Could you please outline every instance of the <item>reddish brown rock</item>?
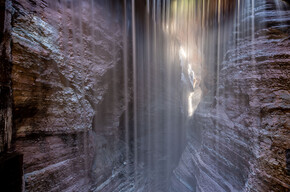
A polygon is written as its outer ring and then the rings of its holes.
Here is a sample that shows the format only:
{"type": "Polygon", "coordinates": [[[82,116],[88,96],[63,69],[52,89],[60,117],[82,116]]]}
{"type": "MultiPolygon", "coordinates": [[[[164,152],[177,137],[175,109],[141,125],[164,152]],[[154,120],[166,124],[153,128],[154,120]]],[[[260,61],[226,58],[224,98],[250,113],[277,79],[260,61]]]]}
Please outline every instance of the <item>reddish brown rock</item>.
{"type": "Polygon", "coordinates": [[[104,176],[103,181],[111,176],[113,168],[119,163],[120,154],[106,149],[106,143],[111,143],[111,148],[119,144],[119,131],[118,126],[119,118],[124,110],[124,105],[121,99],[122,88],[119,89],[114,98],[108,96],[113,90],[112,82],[108,78],[117,80],[123,76],[114,76],[114,70],[121,67],[122,46],[121,27],[114,17],[110,16],[103,7],[92,1],[35,1],[18,0],[13,2],[12,43],[13,66],[12,72],[14,107],[14,122],[17,133],[16,150],[24,154],[24,167],[25,187],[27,191],[88,191],[92,182],[94,183],[96,179],[94,163],[102,151],[102,156],[114,155],[109,162],[102,161],[98,166],[98,176],[104,176]],[[104,107],[114,113],[108,115],[102,112],[104,107]],[[99,147],[95,144],[96,139],[100,143],[99,147]],[[113,145],[111,140],[116,141],[113,145]],[[119,101],[117,104],[114,99],[119,101]]]}
{"type": "Polygon", "coordinates": [[[240,14],[241,22],[237,29],[242,29],[236,33],[226,54],[224,62],[220,66],[219,80],[217,86],[219,90],[219,95],[210,91],[205,95],[194,116],[192,124],[190,141],[182,156],[179,166],[174,172],[173,187],[177,192],[181,187],[186,191],[289,191],[290,178],[286,168],[286,152],[290,146],[289,137],[289,101],[289,58],[290,54],[289,49],[289,7],[278,11],[272,1],[261,1],[255,3],[255,30],[249,22],[253,21],[251,5],[245,3],[245,11],[240,14]],[[255,31],[252,36],[251,30],[255,31]]]}
{"type": "Polygon", "coordinates": [[[0,63],[0,153],[4,153],[12,149],[12,144],[13,133],[12,114],[12,102],[13,104],[12,95],[12,89],[11,70],[12,66],[11,57],[12,59],[11,52],[11,24],[10,26],[11,20],[11,1],[1,1],[0,4],[0,63]]]}

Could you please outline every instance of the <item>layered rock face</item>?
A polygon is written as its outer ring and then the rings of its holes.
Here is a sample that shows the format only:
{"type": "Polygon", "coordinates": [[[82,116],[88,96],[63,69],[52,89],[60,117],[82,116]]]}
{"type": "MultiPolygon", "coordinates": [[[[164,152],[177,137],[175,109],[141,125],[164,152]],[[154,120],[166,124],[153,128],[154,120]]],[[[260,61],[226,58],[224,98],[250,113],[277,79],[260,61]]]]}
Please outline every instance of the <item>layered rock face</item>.
{"type": "Polygon", "coordinates": [[[11,7],[10,2],[0,1],[0,32],[1,30],[0,37],[0,93],[0,153],[7,152],[10,148],[11,150],[12,134],[12,95],[11,72],[11,46],[10,48],[11,40],[11,7]]]}
{"type": "Polygon", "coordinates": [[[290,161],[285,159],[290,146],[289,123],[289,53],[289,5],[283,2],[280,11],[273,1],[260,1],[252,5],[250,1],[245,1],[242,9],[236,17],[239,21],[234,30],[233,36],[223,62],[219,67],[220,71],[211,75],[218,80],[217,88],[210,87],[213,91],[206,92],[198,108],[193,117],[189,141],[176,170],[172,186],[172,191],[289,191],[290,177],[286,167],[286,161],[290,161]]]}
{"type": "MultiPolygon", "coordinates": [[[[186,85],[181,85],[182,73],[188,71],[181,68],[179,50],[189,42],[194,42],[196,37],[188,38],[185,33],[200,34],[198,19],[210,19],[209,26],[214,27],[215,22],[210,20],[220,13],[236,6],[225,1],[218,12],[219,3],[212,6],[208,16],[201,14],[193,20],[194,26],[190,31],[182,29],[188,25],[188,20],[180,21],[180,17],[176,17],[180,32],[173,34],[165,25],[163,31],[161,0],[147,7],[152,8],[147,16],[145,0],[136,5],[136,21],[137,45],[135,50],[138,64],[133,75],[130,57],[130,42],[132,23],[130,3],[126,6],[125,28],[121,27],[120,1],[75,0],[71,1],[29,0],[8,0],[13,17],[11,24],[9,17],[7,22],[9,37],[0,47],[5,63],[0,64],[0,129],[0,152],[7,148],[12,133],[11,128],[12,99],[14,101],[13,122],[15,129],[16,151],[24,154],[24,168],[25,190],[30,191],[158,191],[175,191],[179,192],[196,191],[289,191],[289,136],[289,22],[290,14],[288,5],[278,1],[257,1],[245,0],[240,6],[235,18],[237,21],[231,39],[224,38],[231,46],[220,45],[210,38],[206,42],[211,49],[211,54],[216,54],[216,48],[227,50],[223,64],[216,60],[202,66],[202,59],[195,55],[187,55],[187,60],[192,59],[192,68],[203,82],[194,91],[203,92],[202,100],[192,118],[187,122],[187,94],[191,85],[188,78],[186,85]],[[185,144],[186,136],[189,140],[177,168],[173,172],[185,144]],[[116,10],[106,10],[106,5],[115,5],[116,10]],[[121,59],[128,61],[126,67],[121,59]],[[136,86],[132,95],[133,82],[136,86]],[[12,38],[12,46],[10,47],[10,34],[12,38]],[[134,74],[136,79],[131,83],[134,74]],[[126,36],[121,35],[126,30],[126,36]]],[[[196,10],[195,2],[185,1],[178,6],[181,16],[189,5],[196,10]]],[[[195,51],[203,46],[201,38],[192,47],[186,46],[195,51]]],[[[178,1],[173,1],[168,6],[169,10],[178,1]]],[[[195,108],[200,98],[193,100],[195,108]]],[[[200,6],[205,7],[204,1],[199,1],[200,6]]],[[[221,32],[213,31],[212,37],[221,32]]],[[[219,57],[224,53],[219,50],[219,57]]]]}
{"type": "Polygon", "coordinates": [[[121,155],[115,151],[121,151],[124,146],[120,144],[120,132],[118,128],[119,118],[123,112],[125,99],[122,94],[122,86],[115,90],[113,84],[118,87],[118,83],[122,82],[122,72],[118,75],[114,72],[122,67],[122,30],[115,17],[108,15],[108,11],[94,1],[73,1],[17,0],[12,2],[13,15],[12,26],[12,60],[13,66],[12,71],[14,110],[14,126],[17,131],[16,138],[16,150],[24,154],[24,167],[25,187],[27,191],[88,191],[91,184],[96,182],[100,183],[106,180],[112,172],[113,167],[119,164],[121,155]]]}

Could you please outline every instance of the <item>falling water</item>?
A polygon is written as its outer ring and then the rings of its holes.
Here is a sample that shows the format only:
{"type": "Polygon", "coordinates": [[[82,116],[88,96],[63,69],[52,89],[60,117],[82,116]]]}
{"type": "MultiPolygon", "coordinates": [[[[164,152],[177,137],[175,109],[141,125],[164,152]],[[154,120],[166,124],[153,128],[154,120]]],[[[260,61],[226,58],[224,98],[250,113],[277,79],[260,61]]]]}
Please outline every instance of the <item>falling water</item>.
{"type": "Polygon", "coordinates": [[[125,109],[122,122],[125,132],[124,142],[126,146],[125,158],[123,164],[126,170],[124,183],[128,186],[125,191],[168,191],[171,183],[171,178],[177,176],[174,170],[177,166],[189,136],[188,127],[193,125],[192,117],[202,97],[202,87],[205,85],[203,67],[207,67],[212,74],[216,74],[216,83],[212,84],[212,88],[219,94],[219,67],[225,47],[221,46],[227,38],[222,37],[222,27],[231,21],[223,21],[234,10],[234,4],[220,0],[214,3],[207,1],[200,1],[150,0],[145,1],[123,0],[123,76],[124,80],[123,93],[125,99],[130,98],[125,103],[125,109]],[[217,55],[217,67],[212,59],[217,55]],[[213,34],[218,34],[217,38],[213,34]]]}
{"type": "MultiPolygon", "coordinates": [[[[240,39],[250,38],[252,42],[251,53],[252,62],[255,63],[255,53],[256,13],[264,5],[264,1],[247,0],[243,1],[220,0],[216,1],[204,0],[197,1],[185,0],[126,0],[118,1],[86,0],[90,6],[88,16],[90,26],[82,26],[84,17],[80,16],[85,10],[82,0],[62,1],[61,6],[71,9],[70,14],[73,25],[72,29],[64,28],[64,38],[72,38],[74,46],[70,47],[65,39],[63,47],[65,62],[69,62],[69,51],[81,62],[85,62],[86,57],[93,57],[92,62],[99,63],[98,48],[103,42],[94,43],[82,40],[85,27],[89,27],[89,32],[93,38],[97,38],[100,32],[94,27],[98,14],[107,14],[113,26],[116,19],[122,26],[122,45],[114,45],[111,51],[115,52],[117,46],[122,47],[122,61],[120,67],[115,59],[107,67],[105,63],[99,64],[108,70],[107,74],[95,74],[105,79],[101,82],[109,93],[102,95],[98,94],[105,90],[93,90],[99,105],[93,106],[96,114],[93,120],[94,142],[97,147],[94,152],[93,162],[85,162],[85,170],[90,169],[90,163],[92,167],[89,174],[94,184],[91,191],[150,191],[154,192],[163,191],[180,191],[173,186],[176,180],[190,191],[195,191],[194,186],[182,178],[182,174],[176,170],[188,141],[194,138],[198,140],[198,133],[190,131],[195,124],[193,116],[201,103],[216,106],[217,110],[221,107],[218,98],[225,97],[224,88],[220,83],[224,57],[235,57],[234,64],[241,56],[237,52],[229,56],[226,53],[230,40],[239,51],[240,39]],[[98,171],[103,171],[102,163],[111,162],[113,171],[106,176],[98,175],[98,171]],[[84,50],[84,45],[92,48],[93,55],[88,55],[84,50]],[[93,8],[98,5],[104,7],[103,13],[99,13],[93,8]],[[122,183],[116,188],[108,186],[118,182],[122,183]],[[116,121],[120,122],[111,126],[110,121],[116,121]],[[214,103],[206,103],[208,99],[214,103]],[[101,145],[107,145],[104,150],[101,145]],[[113,135],[114,130],[119,134],[113,135]],[[118,115],[118,110],[123,112],[118,115]],[[104,156],[110,157],[105,160],[104,156]]],[[[80,79],[78,100],[86,97],[86,79],[80,79]]],[[[84,136],[84,153],[89,154],[89,141],[84,136]]],[[[276,6],[282,10],[283,4],[280,0],[275,0],[276,6]]],[[[56,2],[49,5],[55,9],[60,4],[56,2]]],[[[91,69],[81,68],[79,70],[84,74],[91,69]]],[[[112,57],[117,58],[117,53],[112,57]]]]}
{"type": "MultiPolygon", "coordinates": [[[[123,6],[125,8],[124,17],[128,19],[123,22],[126,26],[130,24],[130,32],[124,27],[124,44],[128,51],[124,53],[124,66],[127,71],[130,64],[127,56],[132,57],[132,89],[126,81],[130,81],[129,72],[125,73],[125,97],[132,91],[132,98],[127,108],[132,106],[131,113],[125,112],[126,142],[131,149],[127,149],[126,163],[129,170],[133,169],[134,181],[133,190],[148,191],[169,191],[170,182],[174,170],[184,149],[188,135],[188,127],[193,123],[191,119],[202,97],[203,76],[202,67],[206,66],[215,68],[214,65],[207,65],[208,58],[203,57],[207,55],[211,58],[216,54],[214,50],[209,51],[203,42],[207,42],[208,33],[214,34],[215,26],[218,25],[218,39],[217,44],[218,50],[217,54],[218,64],[222,60],[221,56],[225,48],[220,46],[226,39],[221,37],[222,31],[223,19],[228,14],[224,11],[232,11],[233,7],[232,3],[226,4],[222,1],[212,4],[206,1],[197,2],[189,1],[154,0],[141,2],[130,1],[124,1],[123,6]],[[126,38],[128,33],[132,35],[131,48],[127,46],[126,38]]],[[[132,172],[127,170],[127,182],[131,182],[132,172]]]]}

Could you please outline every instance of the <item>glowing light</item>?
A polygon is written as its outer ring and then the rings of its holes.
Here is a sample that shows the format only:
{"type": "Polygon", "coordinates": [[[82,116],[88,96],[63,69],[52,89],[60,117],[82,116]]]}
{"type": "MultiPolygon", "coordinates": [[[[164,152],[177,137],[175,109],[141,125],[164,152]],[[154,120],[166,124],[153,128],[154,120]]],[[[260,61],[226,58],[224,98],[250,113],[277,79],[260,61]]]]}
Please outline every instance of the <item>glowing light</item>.
{"type": "Polygon", "coordinates": [[[188,75],[193,75],[194,78],[194,72],[191,67],[191,64],[188,64],[188,75]]]}
{"type": "Polygon", "coordinates": [[[195,86],[196,87],[197,80],[196,79],[195,74],[191,67],[191,64],[188,64],[188,74],[190,81],[191,84],[194,90],[195,86]]]}
{"type": "Polygon", "coordinates": [[[180,49],[180,53],[185,59],[187,56],[185,51],[182,46],[180,49]]]}
{"type": "Polygon", "coordinates": [[[194,92],[192,92],[189,94],[188,101],[188,116],[191,117],[193,115],[194,109],[192,101],[193,100],[194,92]]]}

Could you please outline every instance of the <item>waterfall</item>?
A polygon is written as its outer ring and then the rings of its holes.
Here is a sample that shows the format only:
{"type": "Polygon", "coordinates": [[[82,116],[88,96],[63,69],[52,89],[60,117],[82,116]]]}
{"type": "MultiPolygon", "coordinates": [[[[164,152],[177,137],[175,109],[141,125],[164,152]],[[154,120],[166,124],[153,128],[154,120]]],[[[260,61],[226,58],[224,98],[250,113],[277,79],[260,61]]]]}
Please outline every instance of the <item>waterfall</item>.
{"type": "MultiPolygon", "coordinates": [[[[126,167],[126,182],[132,184],[132,176],[134,180],[131,190],[150,191],[168,191],[174,173],[173,171],[178,165],[182,153],[191,134],[189,130],[193,123],[192,117],[203,95],[202,87],[205,82],[203,68],[206,66],[214,70],[214,64],[207,64],[209,58],[213,58],[216,49],[208,50],[206,43],[210,33],[214,33],[218,24],[218,39],[217,46],[218,63],[221,63],[225,47],[219,46],[227,39],[222,37],[223,32],[221,28],[224,23],[231,22],[230,20],[223,22],[226,15],[230,15],[234,8],[233,3],[227,5],[225,1],[219,1],[213,5],[206,1],[195,2],[191,1],[157,0],[139,2],[123,0],[123,6],[124,11],[123,18],[123,38],[124,96],[130,98],[130,103],[126,104],[124,119],[126,151],[126,157],[124,163],[126,167]],[[128,35],[132,36],[132,40],[128,39],[128,35]]],[[[219,88],[213,89],[218,92],[219,88]]]]}
{"type": "MultiPolygon", "coordinates": [[[[223,99],[227,97],[228,92],[224,74],[230,68],[225,61],[233,61],[229,65],[234,68],[245,57],[239,53],[244,49],[242,40],[250,41],[248,49],[252,66],[254,77],[260,80],[261,76],[258,72],[256,59],[257,49],[257,33],[264,24],[259,22],[266,15],[261,15],[265,9],[266,1],[247,0],[243,1],[238,0],[234,1],[222,0],[215,1],[163,0],[122,0],[119,6],[110,1],[94,0],[88,0],[91,7],[89,15],[90,32],[94,37],[98,37],[98,29],[94,28],[97,13],[93,7],[100,4],[108,14],[112,25],[116,19],[122,24],[122,44],[110,47],[112,51],[122,48],[122,61],[120,67],[116,59],[119,53],[114,54],[113,59],[108,68],[110,72],[103,72],[105,88],[109,93],[98,97],[102,107],[95,106],[94,128],[97,142],[105,140],[106,145],[113,145],[107,149],[95,149],[93,169],[102,171],[102,165],[98,164],[103,158],[99,150],[109,151],[107,155],[111,162],[112,176],[105,180],[99,176],[92,179],[97,187],[93,187],[92,191],[104,191],[110,182],[116,182],[116,177],[121,177],[122,184],[114,191],[179,191],[176,187],[181,185],[189,191],[196,191],[196,186],[200,179],[196,176],[189,177],[185,174],[196,175],[179,169],[181,165],[190,163],[185,154],[189,147],[195,153],[202,146],[201,142],[204,131],[197,126],[198,115],[204,117],[210,114],[218,119],[225,116],[223,99]],[[107,122],[113,119],[120,122],[113,125],[107,122]],[[107,132],[103,134],[104,129],[109,129],[118,134],[107,132]],[[210,112],[204,113],[210,108],[210,112]],[[236,50],[230,53],[232,49],[236,50]]],[[[63,28],[66,37],[71,29],[73,43],[80,46],[73,46],[73,53],[79,57],[80,62],[84,62],[85,54],[84,48],[82,18],[77,10],[81,12],[83,5],[82,0],[62,2],[62,6],[71,7],[73,27],[69,29],[63,28]]],[[[277,11],[281,14],[286,4],[279,0],[274,0],[277,11]]],[[[215,146],[215,151],[223,149],[218,137],[213,136],[212,141],[215,146]]],[[[94,55],[94,61],[98,62],[98,47],[103,41],[96,45],[91,44],[94,55]]],[[[80,98],[85,96],[85,78],[80,81],[80,98]]],[[[214,132],[221,133],[219,120],[213,120],[214,132]]],[[[253,90],[257,90],[259,85],[255,82],[251,85],[253,90]]],[[[243,96],[235,95],[236,100],[244,100],[243,96]]],[[[256,142],[258,135],[252,137],[250,142],[256,142]]],[[[202,158],[198,156],[195,163],[201,163],[202,158]]],[[[90,69],[80,68],[83,74],[90,69]]],[[[257,120],[253,123],[258,127],[261,122],[257,120]]],[[[59,3],[51,3],[56,10],[59,3]]],[[[65,44],[65,53],[70,52],[65,44]]],[[[84,138],[85,147],[89,142],[84,138]]],[[[258,156],[256,147],[253,153],[258,156]]],[[[88,149],[84,147],[85,153],[89,153],[88,149]]],[[[100,26],[101,30],[109,26],[100,26]]],[[[236,74],[232,76],[236,78],[241,74],[236,74]]],[[[89,162],[85,165],[89,170],[89,162]]],[[[234,189],[230,184],[227,188],[234,189]]],[[[99,173],[93,171],[95,175],[99,173]]],[[[256,96],[252,97],[257,100],[256,96]]]]}
{"type": "Polygon", "coordinates": [[[289,2],[280,0],[32,0],[5,0],[13,3],[7,12],[13,14],[11,25],[11,46],[9,36],[5,45],[10,55],[7,62],[12,68],[11,73],[1,83],[0,122],[2,126],[0,133],[0,152],[10,148],[24,153],[24,161],[26,190],[113,192],[158,192],[245,191],[283,191],[289,188],[288,165],[285,158],[289,151],[288,131],[289,93],[289,2]]]}
{"type": "MultiPolygon", "coordinates": [[[[127,141],[134,150],[129,150],[134,156],[134,185],[133,190],[146,191],[178,191],[174,183],[176,178],[190,191],[195,191],[195,186],[182,178],[183,174],[178,171],[178,167],[185,149],[192,139],[199,137],[200,132],[194,132],[196,120],[194,116],[195,111],[205,110],[203,105],[215,105],[215,116],[221,117],[220,111],[225,109],[221,99],[226,97],[224,81],[224,71],[226,67],[223,62],[227,57],[234,58],[239,58],[238,52],[242,49],[239,40],[250,38],[251,61],[254,67],[253,73],[257,73],[256,64],[256,31],[260,29],[257,22],[256,13],[265,7],[265,2],[252,0],[244,1],[228,1],[224,0],[214,1],[202,1],[148,0],[141,3],[132,0],[131,4],[132,18],[127,22],[132,22],[132,50],[128,49],[132,52],[133,84],[132,90],[133,122],[126,131],[133,131],[133,142],[127,141]],[[235,55],[228,55],[227,50],[234,45],[236,50],[235,55]]],[[[218,139],[214,139],[217,149],[222,149],[218,139]]],[[[214,121],[217,128],[219,123],[214,121]]],[[[280,7],[281,2],[275,4],[280,7]]],[[[259,74],[255,74],[258,79],[259,74]]]]}

